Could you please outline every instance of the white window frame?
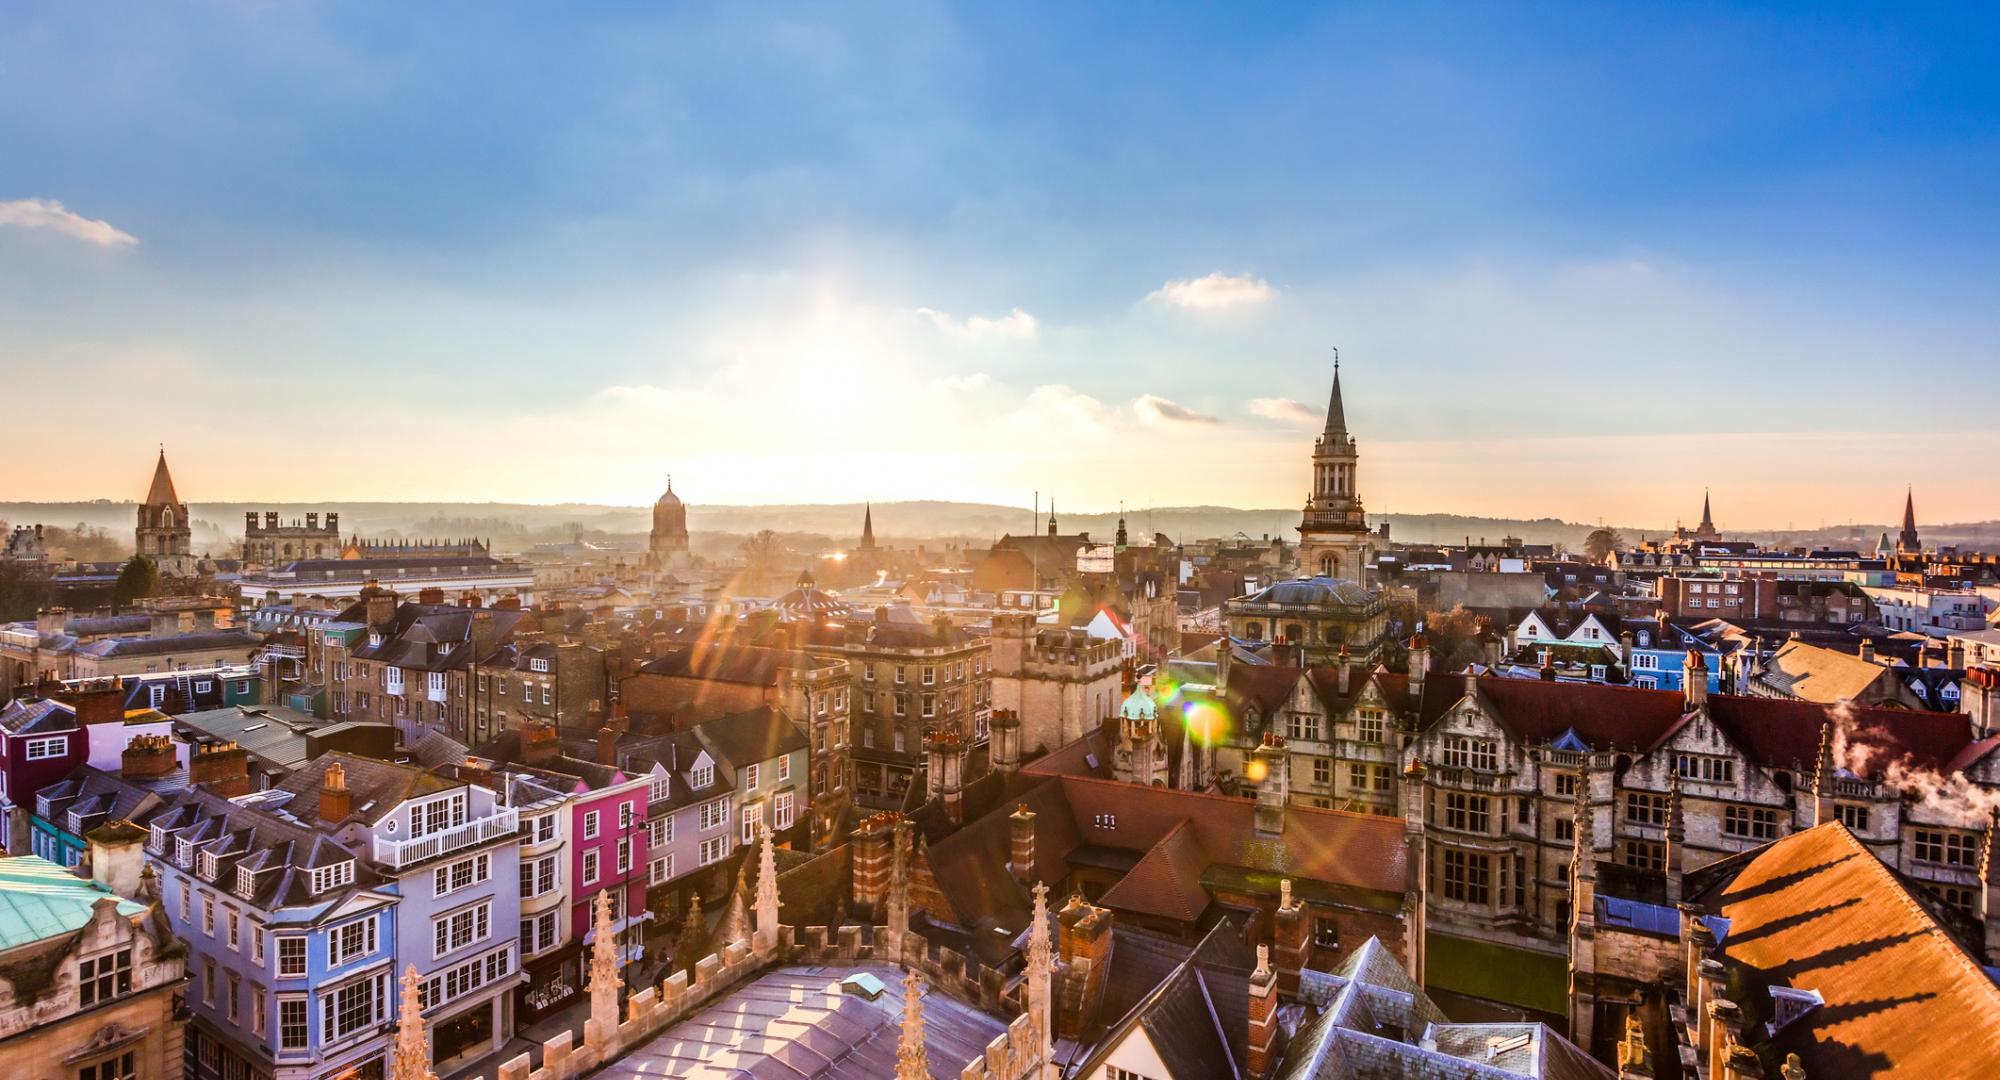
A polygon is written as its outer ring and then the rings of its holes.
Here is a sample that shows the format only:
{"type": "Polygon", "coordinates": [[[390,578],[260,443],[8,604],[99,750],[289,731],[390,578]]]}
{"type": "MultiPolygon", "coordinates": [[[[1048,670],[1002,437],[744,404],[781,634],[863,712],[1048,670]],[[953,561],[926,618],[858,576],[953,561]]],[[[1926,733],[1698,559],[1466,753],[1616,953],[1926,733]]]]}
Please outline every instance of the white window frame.
{"type": "Polygon", "coordinates": [[[587,840],[599,838],[601,830],[601,811],[595,810],[585,811],[583,818],[583,839],[587,840]]]}
{"type": "Polygon", "coordinates": [[[582,854],[581,870],[583,879],[581,883],[585,887],[597,884],[600,878],[600,872],[601,852],[594,850],[590,850],[582,854]]]}
{"type": "Polygon", "coordinates": [[[60,736],[32,739],[27,741],[23,753],[23,759],[27,761],[45,760],[64,756],[68,748],[69,736],[60,736]]]}
{"type": "Polygon", "coordinates": [[[329,969],[341,967],[373,955],[378,949],[378,918],[370,917],[351,921],[331,928],[327,933],[328,963],[329,969]],[[348,939],[349,935],[353,936],[352,943],[348,939]]]}
{"type": "Polygon", "coordinates": [[[492,902],[488,900],[432,918],[433,960],[481,944],[491,936],[491,916],[492,902]]]}

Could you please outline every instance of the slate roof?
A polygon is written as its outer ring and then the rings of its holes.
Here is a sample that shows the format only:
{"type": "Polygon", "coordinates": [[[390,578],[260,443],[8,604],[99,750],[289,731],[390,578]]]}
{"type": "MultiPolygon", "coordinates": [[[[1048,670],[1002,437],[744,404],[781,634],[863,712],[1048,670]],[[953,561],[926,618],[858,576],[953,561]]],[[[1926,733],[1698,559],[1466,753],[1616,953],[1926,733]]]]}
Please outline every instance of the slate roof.
{"type": "Polygon", "coordinates": [[[1859,698],[1891,671],[1857,656],[1798,640],[1790,640],[1780,647],[1767,659],[1762,670],[1755,677],[1775,688],[1804,700],[1825,704],[1859,698]]]}
{"type": "Polygon", "coordinates": [[[1231,602],[1238,604],[1274,604],[1292,606],[1366,607],[1378,600],[1378,594],[1351,580],[1325,577],[1310,577],[1274,583],[1257,592],[1231,602]]]}
{"type": "Polygon", "coordinates": [[[14,734],[24,734],[75,730],[77,726],[73,708],[52,698],[29,701],[12,700],[0,707],[0,727],[14,734]]]}
{"type": "Polygon", "coordinates": [[[493,619],[493,640],[496,645],[504,642],[532,613],[521,610],[493,608],[471,608],[439,604],[402,603],[389,625],[381,630],[382,642],[378,645],[361,644],[352,651],[355,657],[383,662],[404,668],[428,671],[462,670],[480,658],[473,655],[472,630],[475,614],[485,613],[493,619]]]}
{"type": "Polygon", "coordinates": [[[1787,1025],[1769,1041],[1773,1057],[1798,1052],[1809,1076],[2000,1076],[2000,1026],[1990,1021],[2000,1013],[2000,989],[1909,886],[1840,823],[1830,822],[1791,835],[1753,851],[1732,876],[1691,899],[1730,922],[1718,948],[1735,984],[1745,987],[1745,1020],[1754,1025],[1770,1019],[1772,985],[1817,991],[1825,1002],[1787,1025]]]}
{"type": "Polygon", "coordinates": [[[88,765],[78,765],[61,779],[44,787],[37,795],[37,801],[47,798],[49,810],[46,820],[65,831],[87,831],[107,822],[130,820],[178,793],[190,787],[185,767],[161,777],[135,781],[88,765]],[[82,815],[79,830],[71,830],[66,817],[72,810],[82,815]]]}
{"type": "Polygon", "coordinates": [[[163,636],[104,638],[79,644],[74,650],[79,654],[100,658],[120,658],[161,655],[224,648],[253,649],[261,640],[260,636],[244,628],[233,627],[216,630],[163,636]]]}
{"type": "Polygon", "coordinates": [[[446,779],[426,770],[338,751],[326,753],[307,763],[278,784],[273,790],[287,792],[306,799],[298,816],[304,818],[314,812],[327,768],[337,762],[343,767],[345,785],[352,794],[353,813],[347,820],[373,825],[408,800],[464,787],[464,783],[446,779]]]}
{"type": "Polygon", "coordinates": [[[254,758],[285,771],[299,768],[307,759],[307,733],[331,726],[309,714],[281,706],[235,706],[199,712],[186,713],[174,718],[176,730],[185,737],[191,734],[215,741],[234,741],[254,758]]]}
{"type": "Polygon", "coordinates": [[[679,650],[646,663],[639,669],[643,673],[758,686],[777,685],[779,673],[786,670],[808,670],[827,664],[799,651],[740,645],[717,645],[679,650]]]}
{"type": "Polygon", "coordinates": [[[108,888],[90,879],[77,877],[66,869],[35,855],[0,856],[0,951],[9,950],[80,930],[88,922],[99,899],[116,898],[118,914],[135,917],[147,911],[144,905],[115,896],[108,888]]]}
{"type": "MultiPolygon", "coordinates": [[[[220,890],[234,894],[238,868],[252,870],[254,885],[248,901],[268,911],[289,906],[315,907],[326,910],[353,891],[371,889],[385,882],[357,852],[289,813],[291,805],[264,795],[254,804],[237,804],[199,788],[191,788],[146,820],[146,826],[167,832],[168,853],[175,852],[179,838],[189,839],[198,850],[217,854],[217,874],[207,879],[220,890]],[[309,869],[355,861],[355,885],[319,895],[311,893],[309,869]]],[[[298,815],[311,816],[317,805],[316,794],[297,807],[298,815]]],[[[201,877],[198,857],[192,871],[201,877]]]]}
{"type": "Polygon", "coordinates": [[[806,733],[782,711],[772,706],[762,706],[756,709],[719,718],[694,726],[692,730],[711,754],[737,768],[765,761],[806,748],[808,744],[806,733]]]}

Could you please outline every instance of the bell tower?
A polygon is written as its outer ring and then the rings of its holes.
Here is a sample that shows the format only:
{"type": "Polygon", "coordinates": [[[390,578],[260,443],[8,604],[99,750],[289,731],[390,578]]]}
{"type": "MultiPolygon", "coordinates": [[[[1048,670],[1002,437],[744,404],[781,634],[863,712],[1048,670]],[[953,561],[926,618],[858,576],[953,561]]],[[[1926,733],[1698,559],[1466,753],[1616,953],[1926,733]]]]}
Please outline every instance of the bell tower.
{"type": "Polygon", "coordinates": [[[1325,429],[1314,443],[1312,458],[1313,485],[1306,502],[1300,530],[1299,562],[1301,575],[1348,579],[1364,585],[1374,557],[1374,538],[1368,529],[1357,483],[1358,453],[1355,440],[1346,427],[1337,353],[1325,429]]]}
{"type": "Polygon", "coordinates": [[[161,577],[190,577],[195,575],[195,561],[191,553],[191,526],[187,505],[179,501],[166,461],[162,447],[146,500],[138,507],[135,540],[137,553],[153,561],[161,577]]]}

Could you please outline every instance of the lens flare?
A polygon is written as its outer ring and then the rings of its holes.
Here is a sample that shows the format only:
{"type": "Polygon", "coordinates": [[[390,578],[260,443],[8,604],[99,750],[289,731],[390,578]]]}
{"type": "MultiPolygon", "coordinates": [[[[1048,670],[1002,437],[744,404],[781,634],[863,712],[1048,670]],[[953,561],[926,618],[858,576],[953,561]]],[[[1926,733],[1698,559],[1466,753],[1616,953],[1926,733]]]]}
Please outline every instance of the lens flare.
{"type": "Polygon", "coordinates": [[[1182,707],[1190,738],[1196,743],[1204,747],[1213,747],[1227,740],[1232,725],[1227,710],[1219,704],[1209,701],[1193,701],[1182,707]]]}
{"type": "Polygon", "coordinates": [[[1253,758],[1244,765],[1244,773],[1245,779],[1252,783],[1260,783],[1265,779],[1268,769],[1265,763],[1261,760],[1253,758]]]}

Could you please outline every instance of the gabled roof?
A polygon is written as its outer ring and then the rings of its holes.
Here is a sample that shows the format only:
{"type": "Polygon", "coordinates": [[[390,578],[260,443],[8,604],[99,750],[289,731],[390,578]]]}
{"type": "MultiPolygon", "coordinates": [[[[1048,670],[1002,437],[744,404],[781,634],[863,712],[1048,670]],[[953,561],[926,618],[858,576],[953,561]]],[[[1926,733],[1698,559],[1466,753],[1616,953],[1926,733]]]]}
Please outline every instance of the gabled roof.
{"type": "Polygon", "coordinates": [[[53,699],[40,699],[29,701],[9,701],[0,707],[0,727],[13,734],[50,733],[75,730],[77,727],[73,707],[53,699]]]}
{"type": "Polygon", "coordinates": [[[691,729],[710,753],[737,769],[768,760],[806,748],[808,741],[804,732],[783,711],[771,706],[762,706],[752,710],[723,717],[697,725],[691,729]]]}
{"type": "Polygon", "coordinates": [[[1825,1002],[1788,1024],[1769,1041],[1774,1057],[1798,1052],[1809,1076],[1967,1076],[2000,1074],[2000,988],[1933,915],[1927,905],[1893,871],[1837,821],[1793,834],[1754,851],[1732,875],[1692,899],[1729,922],[1718,951],[1745,992],[1745,1019],[1754,1026],[1770,1020],[1770,986],[1817,991],[1825,1002]]]}
{"type": "Polygon", "coordinates": [[[1891,670],[1854,655],[1792,639],[1783,645],[1767,660],[1757,678],[1803,700],[1825,704],[1860,698],[1891,670]]]}
{"type": "Polygon", "coordinates": [[[1103,894],[1100,901],[1105,907],[1193,923],[1209,907],[1212,899],[1199,880],[1209,861],[1190,823],[1184,819],[1146,853],[1137,864],[1103,894]]]}
{"type": "Polygon", "coordinates": [[[777,685],[780,672],[788,670],[810,670],[827,664],[799,651],[731,644],[681,649],[646,663],[639,668],[642,673],[766,687],[777,685]]]}

